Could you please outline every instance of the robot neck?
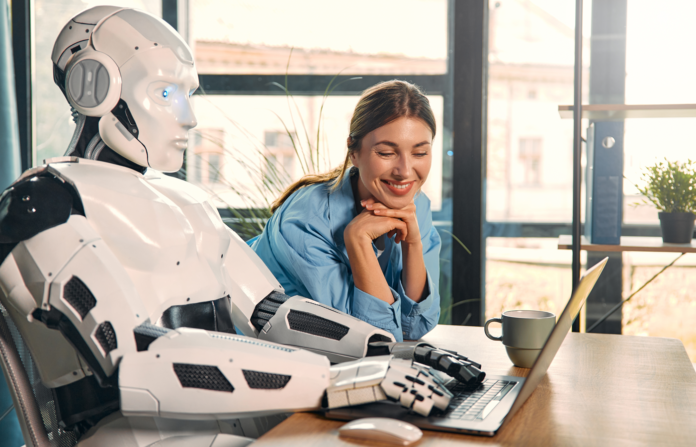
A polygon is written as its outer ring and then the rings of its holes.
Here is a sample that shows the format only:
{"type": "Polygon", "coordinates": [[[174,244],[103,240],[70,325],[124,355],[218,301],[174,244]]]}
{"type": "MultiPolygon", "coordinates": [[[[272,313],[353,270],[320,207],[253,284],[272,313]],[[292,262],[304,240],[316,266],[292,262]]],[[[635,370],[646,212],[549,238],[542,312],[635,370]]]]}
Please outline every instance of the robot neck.
{"type": "Polygon", "coordinates": [[[114,164],[132,169],[140,173],[144,173],[147,168],[139,165],[125,158],[106,145],[100,138],[98,129],[99,117],[89,117],[78,114],[75,118],[76,128],[73,137],[65,154],[67,156],[74,156],[101,161],[114,164]]]}

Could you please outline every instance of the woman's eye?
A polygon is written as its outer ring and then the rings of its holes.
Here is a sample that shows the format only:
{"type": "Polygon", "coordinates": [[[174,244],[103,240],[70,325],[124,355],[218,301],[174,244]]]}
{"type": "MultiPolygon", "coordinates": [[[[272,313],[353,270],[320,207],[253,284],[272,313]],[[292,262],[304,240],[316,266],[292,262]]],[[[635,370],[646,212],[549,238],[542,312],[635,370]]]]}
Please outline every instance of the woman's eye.
{"type": "Polygon", "coordinates": [[[413,154],[414,156],[419,157],[423,157],[427,155],[429,153],[425,152],[422,152],[424,153],[417,153],[413,154]]]}
{"type": "Polygon", "coordinates": [[[378,152],[379,155],[384,157],[393,155],[393,153],[391,152],[378,152]]]}

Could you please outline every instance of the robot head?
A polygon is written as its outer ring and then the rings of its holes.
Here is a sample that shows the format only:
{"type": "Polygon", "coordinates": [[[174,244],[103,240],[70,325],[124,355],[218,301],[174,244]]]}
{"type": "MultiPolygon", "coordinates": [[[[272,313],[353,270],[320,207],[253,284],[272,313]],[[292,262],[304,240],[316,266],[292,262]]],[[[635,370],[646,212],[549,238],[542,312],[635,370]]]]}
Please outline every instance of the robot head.
{"type": "Polygon", "coordinates": [[[98,129],[101,138],[112,150],[138,165],[168,172],[176,171],[181,167],[188,140],[188,131],[197,124],[190,102],[190,96],[199,84],[191,51],[178,34],[162,20],[142,11],[109,7],[96,7],[79,14],[68,23],[59,36],[53,51],[54,77],[73,108],[82,115],[99,118],[98,129]]]}

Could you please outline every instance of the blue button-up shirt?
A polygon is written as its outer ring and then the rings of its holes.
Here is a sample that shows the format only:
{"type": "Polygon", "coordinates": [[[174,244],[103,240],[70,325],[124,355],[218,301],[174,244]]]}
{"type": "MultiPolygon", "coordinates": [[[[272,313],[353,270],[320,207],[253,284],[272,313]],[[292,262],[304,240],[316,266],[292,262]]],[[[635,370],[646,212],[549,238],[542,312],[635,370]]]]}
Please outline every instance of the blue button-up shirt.
{"type": "Polygon", "coordinates": [[[429,199],[422,193],[417,194],[414,201],[421,236],[425,266],[427,271],[427,289],[423,300],[416,302],[406,295],[401,279],[402,267],[402,253],[400,244],[395,244],[393,238],[387,240],[384,252],[389,257],[383,272],[395,300],[391,305],[361,290],[354,285],[351,268],[344,240],[344,230],[356,215],[355,203],[348,171],[337,190],[331,193],[331,183],[321,183],[302,188],[290,196],[268,221],[263,233],[248,242],[284,288],[287,295],[308,297],[346,313],[392,333],[399,342],[405,339],[418,339],[434,328],[438,321],[440,310],[440,298],[438,289],[440,238],[432,223],[429,199]]]}

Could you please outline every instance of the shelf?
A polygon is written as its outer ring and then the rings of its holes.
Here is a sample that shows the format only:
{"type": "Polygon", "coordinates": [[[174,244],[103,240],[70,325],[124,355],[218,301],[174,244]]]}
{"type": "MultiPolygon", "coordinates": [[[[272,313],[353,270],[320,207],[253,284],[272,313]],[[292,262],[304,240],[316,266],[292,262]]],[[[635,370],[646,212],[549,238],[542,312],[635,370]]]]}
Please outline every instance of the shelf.
{"type": "MultiPolygon", "coordinates": [[[[691,244],[677,244],[663,243],[661,237],[621,237],[621,243],[618,245],[607,245],[591,244],[584,235],[581,238],[581,250],[591,251],[614,252],[634,251],[649,252],[696,253],[696,241],[692,240],[691,244]]],[[[572,250],[572,235],[560,235],[558,243],[558,249],[563,250],[572,250]]]]}
{"type": "MultiPolygon", "coordinates": [[[[582,118],[598,121],[603,121],[622,120],[628,118],[669,118],[696,117],[696,104],[659,104],[637,105],[613,104],[591,104],[582,106],[582,118]]],[[[558,105],[559,116],[563,119],[573,119],[574,105],[558,105]]]]}

